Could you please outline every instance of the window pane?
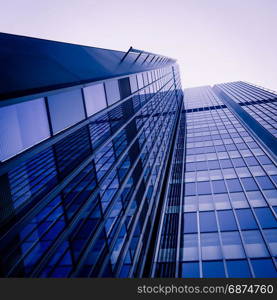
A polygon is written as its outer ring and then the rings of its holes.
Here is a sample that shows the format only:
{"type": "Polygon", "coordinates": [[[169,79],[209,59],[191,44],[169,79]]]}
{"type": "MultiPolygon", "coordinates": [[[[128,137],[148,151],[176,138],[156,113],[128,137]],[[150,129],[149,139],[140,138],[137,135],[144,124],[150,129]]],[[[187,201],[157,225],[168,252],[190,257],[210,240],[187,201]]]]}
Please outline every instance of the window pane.
{"type": "Polygon", "coordinates": [[[195,213],[185,213],[184,216],[184,233],[192,233],[197,232],[197,214],[195,213]]]}
{"type": "Polygon", "coordinates": [[[213,212],[200,212],[200,228],[201,232],[208,232],[217,231],[217,226],[216,222],[215,213],[213,212]]]}
{"type": "Polygon", "coordinates": [[[219,210],[222,209],[226,209],[231,208],[231,207],[229,199],[227,192],[226,194],[217,194],[213,195],[214,202],[215,208],[219,210]]]}
{"type": "Polygon", "coordinates": [[[254,218],[252,211],[249,209],[239,209],[235,211],[240,225],[241,229],[255,229],[257,228],[257,224],[254,218]]]}
{"type": "Polygon", "coordinates": [[[222,232],[221,235],[222,239],[223,249],[224,255],[226,259],[235,259],[244,258],[245,256],[244,249],[243,249],[241,240],[238,232],[222,232]]]}
{"type": "Polygon", "coordinates": [[[130,84],[129,77],[124,77],[126,78],[119,79],[118,82],[120,94],[120,99],[123,99],[129,96],[130,94],[131,96],[131,89],[130,84]]]}
{"type": "Polygon", "coordinates": [[[0,108],[0,150],[1,148],[0,157],[1,161],[17,154],[23,150],[28,148],[36,144],[50,136],[49,127],[45,106],[44,98],[38,99],[0,108]]]}
{"type": "Polygon", "coordinates": [[[204,181],[202,182],[197,182],[197,191],[199,195],[204,194],[211,194],[211,191],[210,182],[206,181],[206,182],[204,181]]]}
{"type": "Polygon", "coordinates": [[[90,116],[107,107],[105,93],[103,84],[97,84],[90,86],[83,88],[85,99],[86,108],[88,116],[90,116]]]}
{"type": "Polygon", "coordinates": [[[258,176],[260,177],[256,177],[256,179],[263,190],[272,189],[274,189],[275,188],[273,184],[267,176],[258,176]]]}
{"type": "Polygon", "coordinates": [[[248,191],[255,191],[259,190],[259,189],[256,183],[253,178],[249,177],[247,178],[241,178],[241,180],[245,190],[248,191]]]}
{"type": "Polygon", "coordinates": [[[105,86],[107,98],[108,105],[111,105],[116,102],[120,100],[120,95],[118,83],[118,80],[109,80],[105,82],[105,86]]]}
{"type": "Polygon", "coordinates": [[[185,261],[192,261],[197,260],[199,259],[198,252],[198,235],[196,234],[185,234],[183,237],[183,251],[182,260],[185,261]]]}
{"type": "Polygon", "coordinates": [[[202,259],[205,260],[210,260],[221,259],[222,257],[221,249],[219,240],[218,233],[201,233],[200,238],[201,236],[201,251],[202,259]]]}
{"type": "Polygon", "coordinates": [[[257,278],[275,278],[277,277],[277,273],[275,268],[271,259],[253,259],[251,261],[254,271],[255,274],[257,278]]]}
{"type": "Polygon", "coordinates": [[[183,263],[182,266],[182,278],[198,278],[200,277],[199,268],[199,263],[195,262],[191,262],[189,263],[183,263]]]}
{"type": "Polygon", "coordinates": [[[236,223],[232,210],[225,210],[221,211],[218,211],[218,215],[220,230],[223,231],[233,230],[237,230],[237,226],[236,223]]]}
{"type": "Polygon", "coordinates": [[[268,256],[268,252],[265,245],[261,235],[259,231],[257,230],[248,230],[246,231],[242,231],[242,235],[245,243],[245,249],[248,257],[266,257],[268,256]]]}
{"type": "Polygon", "coordinates": [[[50,113],[53,130],[54,134],[70,126],[75,124],[85,118],[83,103],[82,98],[81,90],[74,90],[50,96],[48,98],[49,109],[50,113]]]}
{"type": "Polygon", "coordinates": [[[252,277],[250,271],[248,263],[246,260],[235,260],[231,261],[226,261],[228,273],[229,278],[248,278],[252,277]]]}
{"type": "Polygon", "coordinates": [[[224,278],[225,276],[224,266],[222,261],[218,261],[214,262],[203,262],[203,277],[206,278],[224,278]]]}
{"type": "Polygon", "coordinates": [[[277,229],[265,229],[264,232],[265,238],[267,242],[272,253],[272,255],[277,256],[277,229]]]}
{"type": "Polygon", "coordinates": [[[255,208],[255,211],[258,219],[262,228],[268,228],[277,227],[277,223],[275,218],[273,214],[272,213],[269,208],[255,208]]]}
{"type": "Polygon", "coordinates": [[[213,191],[215,194],[222,193],[227,193],[227,190],[225,185],[224,180],[218,180],[216,181],[212,181],[213,191]]]}
{"type": "Polygon", "coordinates": [[[242,188],[240,183],[238,179],[228,179],[226,180],[229,191],[230,192],[238,192],[242,191],[242,188]]]}
{"type": "Polygon", "coordinates": [[[230,193],[230,197],[233,208],[242,208],[249,207],[249,206],[246,199],[245,194],[242,192],[238,192],[240,193],[230,193]]]}

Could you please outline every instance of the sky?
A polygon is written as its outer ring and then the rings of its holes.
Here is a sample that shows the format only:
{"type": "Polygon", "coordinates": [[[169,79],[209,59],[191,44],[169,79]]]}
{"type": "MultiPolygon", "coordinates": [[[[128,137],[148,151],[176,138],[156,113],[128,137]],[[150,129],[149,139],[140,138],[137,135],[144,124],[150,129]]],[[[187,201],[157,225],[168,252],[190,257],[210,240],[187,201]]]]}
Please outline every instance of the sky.
{"type": "Polygon", "coordinates": [[[167,56],[177,59],[181,70],[182,84],[184,88],[240,80],[247,81],[277,91],[277,0],[120,0],[0,0],[0,31],[10,33],[110,49],[127,51],[131,45],[135,48],[167,56]]]}

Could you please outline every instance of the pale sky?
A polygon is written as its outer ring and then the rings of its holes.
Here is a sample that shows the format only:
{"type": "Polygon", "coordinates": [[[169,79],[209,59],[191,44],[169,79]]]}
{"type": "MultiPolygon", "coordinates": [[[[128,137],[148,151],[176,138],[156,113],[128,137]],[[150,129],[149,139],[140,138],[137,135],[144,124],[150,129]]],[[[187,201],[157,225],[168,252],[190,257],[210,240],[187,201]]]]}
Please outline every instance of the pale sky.
{"type": "Polygon", "coordinates": [[[183,88],[239,80],[251,82],[277,91],[277,0],[134,0],[0,0],[0,31],[4,32],[86,45],[111,49],[127,51],[130,46],[147,51],[169,56],[177,59],[181,69],[183,88]]]}

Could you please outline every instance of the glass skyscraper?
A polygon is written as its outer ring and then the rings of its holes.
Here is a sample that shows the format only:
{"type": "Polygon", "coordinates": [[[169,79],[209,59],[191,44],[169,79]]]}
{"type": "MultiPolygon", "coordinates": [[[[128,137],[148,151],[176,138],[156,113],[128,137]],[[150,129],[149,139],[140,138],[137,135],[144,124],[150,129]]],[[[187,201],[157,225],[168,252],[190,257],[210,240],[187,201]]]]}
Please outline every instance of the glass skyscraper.
{"type": "Polygon", "coordinates": [[[0,277],[7,277],[276,277],[277,228],[276,215],[277,200],[276,135],[276,105],[277,95],[273,92],[246,82],[235,82],[182,90],[178,67],[174,59],[131,48],[126,53],[122,52],[4,34],[0,34],[0,56],[3,63],[0,74],[0,277]]]}

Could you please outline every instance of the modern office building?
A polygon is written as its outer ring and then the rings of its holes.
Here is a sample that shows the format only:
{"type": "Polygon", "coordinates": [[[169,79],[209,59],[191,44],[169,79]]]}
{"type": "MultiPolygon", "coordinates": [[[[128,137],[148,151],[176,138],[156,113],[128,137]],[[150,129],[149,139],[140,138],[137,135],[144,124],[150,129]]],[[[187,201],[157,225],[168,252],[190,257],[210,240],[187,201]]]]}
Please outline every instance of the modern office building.
{"type": "Polygon", "coordinates": [[[177,63],[173,59],[130,48],[127,53],[5,34],[0,34],[0,73],[0,205],[0,268],[2,277],[115,277],[142,276],[163,189],[163,184],[170,162],[170,156],[183,105],[183,96],[177,63]]]}
{"type": "Polygon", "coordinates": [[[182,90],[177,62],[173,59],[131,48],[126,52],[115,51],[6,34],[0,34],[0,185],[0,277],[247,277],[276,277],[277,228],[276,108],[277,94],[245,82],[235,82],[182,90]]]}
{"type": "Polygon", "coordinates": [[[208,86],[184,90],[185,116],[186,124],[181,125],[171,166],[171,171],[162,210],[153,261],[152,276],[163,277],[277,277],[276,266],[277,244],[277,191],[276,144],[277,94],[244,82],[234,82],[216,85],[212,88],[208,86]]]}

